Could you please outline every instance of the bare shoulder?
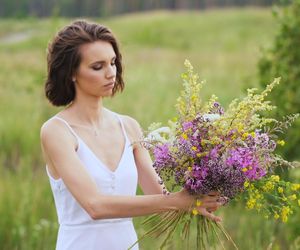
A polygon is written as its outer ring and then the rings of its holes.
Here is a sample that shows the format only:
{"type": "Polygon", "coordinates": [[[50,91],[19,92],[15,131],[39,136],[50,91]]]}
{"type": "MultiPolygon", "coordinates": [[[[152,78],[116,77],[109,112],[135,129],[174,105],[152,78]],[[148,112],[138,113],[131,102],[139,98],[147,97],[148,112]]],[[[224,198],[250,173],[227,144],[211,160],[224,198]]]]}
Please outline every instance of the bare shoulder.
{"type": "Polygon", "coordinates": [[[42,141],[46,139],[52,138],[53,136],[55,137],[64,130],[62,122],[61,122],[56,119],[48,119],[41,127],[40,132],[40,136],[42,141]]]}
{"type": "Polygon", "coordinates": [[[121,115],[121,117],[123,121],[126,128],[133,130],[139,130],[141,129],[140,125],[137,120],[127,115],[121,115]]]}
{"type": "Polygon", "coordinates": [[[74,137],[70,132],[66,125],[61,121],[57,119],[49,119],[41,126],[40,133],[40,137],[42,145],[44,146],[48,144],[52,144],[54,142],[65,142],[67,141],[73,143],[75,142],[74,137]]]}
{"type": "Polygon", "coordinates": [[[131,139],[131,141],[137,141],[141,140],[143,136],[142,129],[139,123],[133,118],[129,116],[125,115],[121,115],[121,118],[124,124],[125,129],[131,139]]]}

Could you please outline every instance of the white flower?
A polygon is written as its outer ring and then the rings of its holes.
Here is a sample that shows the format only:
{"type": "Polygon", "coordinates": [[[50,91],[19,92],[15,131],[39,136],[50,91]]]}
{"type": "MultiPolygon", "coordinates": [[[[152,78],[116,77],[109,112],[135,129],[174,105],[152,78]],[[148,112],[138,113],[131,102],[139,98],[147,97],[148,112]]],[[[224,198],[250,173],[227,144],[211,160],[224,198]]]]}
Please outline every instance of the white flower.
{"type": "Polygon", "coordinates": [[[214,121],[220,118],[220,115],[218,114],[204,114],[203,117],[205,120],[210,121],[214,121]]]}
{"type": "Polygon", "coordinates": [[[155,130],[151,131],[145,139],[147,140],[145,141],[156,141],[163,142],[163,143],[167,142],[167,140],[164,135],[163,137],[161,134],[164,133],[165,135],[169,135],[171,131],[169,127],[161,127],[155,130]]]}

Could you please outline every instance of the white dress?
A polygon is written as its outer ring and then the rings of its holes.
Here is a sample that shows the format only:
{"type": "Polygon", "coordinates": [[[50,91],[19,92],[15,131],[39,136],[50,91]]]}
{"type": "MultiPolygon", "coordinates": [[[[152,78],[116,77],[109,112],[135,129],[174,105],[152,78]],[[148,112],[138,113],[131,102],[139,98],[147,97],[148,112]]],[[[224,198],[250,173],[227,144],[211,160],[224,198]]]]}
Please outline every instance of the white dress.
{"type": "MultiPolygon", "coordinates": [[[[126,250],[138,239],[132,222],[132,218],[104,219],[98,220],[93,220],[85,210],[80,205],[66,187],[62,179],[54,179],[49,173],[47,166],[46,168],[54,198],[58,217],[59,227],[58,235],[57,239],[56,250],[126,250]]],[[[88,172],[95,181],[101,193],[109,195],[118,195],[135,196],[137,187],[137,171],[133,154],[133,150],[123,125],[121,118],[117,114],[125,139],[125,146],[120,161],[116,170],[112,171],[102,163],[70,126],[66,121],[59,117],[55,116],[51,119],[58,119],[66,125],[78,140],[78,145],[77,154],[88,172]]],[[[134,250],[138,250],[138,244],[135,244],[134,250]]]]}

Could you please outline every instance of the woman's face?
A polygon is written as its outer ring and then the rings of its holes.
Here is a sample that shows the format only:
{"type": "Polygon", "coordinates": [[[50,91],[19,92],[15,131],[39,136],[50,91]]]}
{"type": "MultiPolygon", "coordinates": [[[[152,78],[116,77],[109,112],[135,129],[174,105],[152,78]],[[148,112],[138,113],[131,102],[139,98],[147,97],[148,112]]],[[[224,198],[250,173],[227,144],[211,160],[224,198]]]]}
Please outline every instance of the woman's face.
{"type": "Polygon", "coordinates": [[[115,63],[116,55],[112,46],[109,42],[99,40],[95,42],[82,45],[80,48],[81,62],[78,69],[76,73],[73,77],[75,82],[76,93],[79,93],[87,95],[91,95],[97,97],[103,97],[112,95],[112,91],[114,87],[116,78],[116,71],[117,71],[115,63]]]}

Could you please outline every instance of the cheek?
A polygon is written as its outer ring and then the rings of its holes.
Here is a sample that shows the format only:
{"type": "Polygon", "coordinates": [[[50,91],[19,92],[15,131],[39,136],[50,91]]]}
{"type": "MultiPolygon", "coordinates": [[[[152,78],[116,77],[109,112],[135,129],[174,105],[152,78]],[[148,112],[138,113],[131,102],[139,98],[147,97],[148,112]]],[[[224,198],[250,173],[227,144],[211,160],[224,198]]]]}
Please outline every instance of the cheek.
{"type": "Polygon", "coordinates": [[[88,70],[83,70],[79,72],[80,74],[79,73],[79,78],[84,81],[93,82],[99,82],[103,77],[100,71],[90,70],[92,69],[86,69],[88,70]]]}
{"type": "Polygon", "coordinates": [[[117,73],[117,66],[115,65],[113,69],[114,71],[115,76],[117,73]]]}

